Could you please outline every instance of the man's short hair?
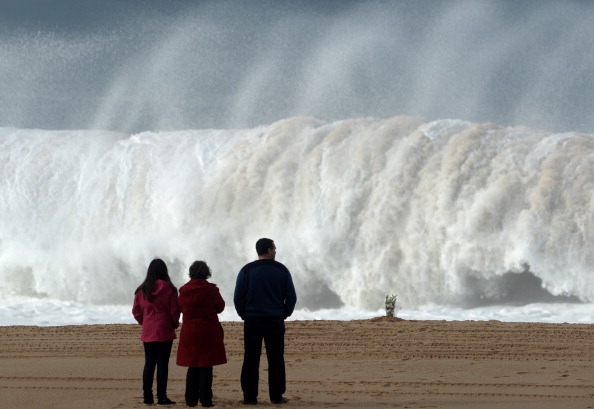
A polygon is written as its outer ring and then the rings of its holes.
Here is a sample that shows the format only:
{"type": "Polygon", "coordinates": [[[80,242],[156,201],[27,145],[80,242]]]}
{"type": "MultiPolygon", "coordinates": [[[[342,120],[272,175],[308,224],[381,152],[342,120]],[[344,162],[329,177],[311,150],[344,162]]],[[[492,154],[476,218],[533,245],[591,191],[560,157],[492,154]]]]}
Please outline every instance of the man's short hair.
{"type": "Polygon", "coordinates": [[[258,255],[266,255],[268,252],[268,250],[274,247],[274,242],[272,239],[266,238],[260,238],[256,243],[256,250],[258,255]]]}

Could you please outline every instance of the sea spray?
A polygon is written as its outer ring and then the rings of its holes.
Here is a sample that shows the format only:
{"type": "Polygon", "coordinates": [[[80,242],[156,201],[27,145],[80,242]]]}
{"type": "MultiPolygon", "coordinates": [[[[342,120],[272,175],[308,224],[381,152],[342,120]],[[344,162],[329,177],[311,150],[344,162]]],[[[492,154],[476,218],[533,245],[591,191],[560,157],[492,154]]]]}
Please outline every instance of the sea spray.
{"type": "Polygon", "coordinates": [[[432,119],[457,118],[475,122],[492,121],[502,125],[523,125],[554,131],[593,132],[594,53],[584,52],[594,47],[594,3],[583,1],[430,1],[328,1],[282,2],[266,0],[251,2],[223,1],[127,1],[57,0],[50,1],[4,1],[0,11],[0,126],[52,129],[106,129],[129,133],[191,129],[248,128],[306,114],[329,122],[363,116],[389,117],[400,112],[432,119]]]}

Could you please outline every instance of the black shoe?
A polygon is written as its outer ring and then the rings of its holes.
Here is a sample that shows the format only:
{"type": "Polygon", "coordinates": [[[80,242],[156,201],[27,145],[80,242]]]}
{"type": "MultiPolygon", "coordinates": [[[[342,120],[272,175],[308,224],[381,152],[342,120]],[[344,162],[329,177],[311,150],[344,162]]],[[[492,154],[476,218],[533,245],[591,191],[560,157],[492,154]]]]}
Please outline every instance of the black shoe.
{"type": "Polygon", "coordinates": [[[243,399],[245,400],[240,400],[239,403],[245,405],[257,405],[257,400],[247,400],[243,399]]]}
{"type": "Polygon", "coordinates": [[[164,398],[166,399],[159,399],[157,403],[157,405],[174,405],[177,403],[173,401],[172,401],[168,398],[164,398]]]}
{"type": "Polygon", "coordinates": [[[143,404],[147,406],[152,406],[154,403],[154,399],[152,398],[146,398],[143,400],[143,404]]]}
{"type": "Polygon", "coordinates": [[[278,400],[272,400],[270,401],[274,404],[283,404],[288,403],[288,399],[283,397],[284,398],[282,398],[278,400]]]}

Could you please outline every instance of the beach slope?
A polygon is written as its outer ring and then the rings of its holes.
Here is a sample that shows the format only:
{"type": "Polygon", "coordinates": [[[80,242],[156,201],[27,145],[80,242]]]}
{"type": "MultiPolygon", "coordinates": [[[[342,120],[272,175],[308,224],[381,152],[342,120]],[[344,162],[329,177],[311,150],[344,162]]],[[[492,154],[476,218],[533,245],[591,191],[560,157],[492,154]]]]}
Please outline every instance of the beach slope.
{"type": "MultiPolygon", "coordinates": [[[[510,323],[494,321],[409,321],[380,317],[370,320],[340,321],[287,321],[286,346],[287,388],[288,407],[315,408],[494,408],[551,409],[594,408],[594,325],[568,324],[510,323]]],[[[139,339],[140,327],[136,325],[85,325],[53,327],[19,326],[0,327],[0,409],[69,409],[142,408],[141,376],[143,363],[143,347],[139,339]]],[[[239,380],[242,357],[242,322],[223,322],[229,363],[214,368],[214,404],[220,408],[244,407],[237,402],[242,398],[239,380]]],[[[185,368],[175,366],[176,340],[170,364],[169,396],[184,408],[185,368]]],[[[261,366],[259,407],[276,407],[268,401],[266,362],[264,355],[261,366]]]]}

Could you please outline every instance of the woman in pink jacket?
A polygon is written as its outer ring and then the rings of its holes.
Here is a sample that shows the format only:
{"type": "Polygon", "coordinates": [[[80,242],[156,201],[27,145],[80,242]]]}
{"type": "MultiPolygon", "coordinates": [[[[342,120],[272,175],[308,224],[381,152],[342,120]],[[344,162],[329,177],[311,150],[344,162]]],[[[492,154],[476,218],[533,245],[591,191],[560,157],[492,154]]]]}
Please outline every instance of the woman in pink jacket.
{"type": "Polygon", "coordinates": [[[135,318],[142,327],[141,340],[144,344],[145,358],[145,364],[143,372],[144,405],[152,405],[154,401],[152,388],[155,366],[157,370],[157,397],[159,405],[171,405],[176,404],[167,397],[168,365],[173,342],[176,337],[175,329],[179,326],[180,313],[177,290],[170,280],[167,267],[164,261],[160,259],[154,259],[149,265],[145,280],[136,290],[132,312],[135,318]]]}
{"type": "Polygon", "coordinates": [[[199,401],[203,407],[212,407],[212,395],[213,366],[223,364],[227,362],[223,337],[223,330],[217,315],[223,311],[225,304],[216,285],[206,281],[211,275],[209,267],[204,261],[196,261],[190,266],[189,273],[191,280],[180,288],[179,304],[183,315],[183,320],[177,356],[177,365],[187,367],[185,399],[187,406],[194,407],[199,401]]]}

